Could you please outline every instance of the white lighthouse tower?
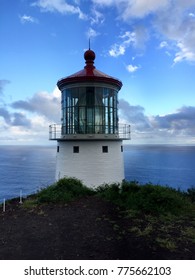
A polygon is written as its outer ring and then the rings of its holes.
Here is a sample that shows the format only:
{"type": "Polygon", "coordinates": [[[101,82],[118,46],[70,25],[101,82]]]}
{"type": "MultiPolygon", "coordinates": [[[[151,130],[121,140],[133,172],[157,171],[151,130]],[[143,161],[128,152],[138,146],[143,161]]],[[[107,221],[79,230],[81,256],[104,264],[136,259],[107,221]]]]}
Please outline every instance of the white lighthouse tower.
{"type": "Polygon", "coordinates": [[[122,82],[117,79],[97,70],[94,65],[95,53],[90,49],[85,52],[84,57],[86,61],[86,65],[84,69],[74,74],[62,79],[57,82],[58,87],[62,93],[61,102],[62,116],[60,125],[54,124],[50,126],[50,140],[57,140],[56,180],[60,179],[66,176],[71,177],[75,177],[81,180],[89,187],[96,187],[104,183],[122,182],[124,178],[123,141],[130,139],[130,126],[124,124],[120,125],[118,122],[118,93],[122,86],[122,82]]]}

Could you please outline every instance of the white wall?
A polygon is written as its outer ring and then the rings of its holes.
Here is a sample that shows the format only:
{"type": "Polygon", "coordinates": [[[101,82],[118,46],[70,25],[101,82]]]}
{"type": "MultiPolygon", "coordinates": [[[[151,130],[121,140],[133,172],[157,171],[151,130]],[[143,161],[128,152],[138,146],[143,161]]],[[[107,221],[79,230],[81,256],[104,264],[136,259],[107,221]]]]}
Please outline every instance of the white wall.
{"type": "Polygon", "coordinates": [[[100,185],[104,183],[121,182],[124,178],[124,169],[123,152],[121,152],[122,141],[96,141],[60,141],[56,144],[59,146],[59,152],[57,152],[56,173],[56,180],[57,180],[66,176],[71,177],[75,177],[82,180],[84,184],[90,187],[95,187],[100,185]],[[73,153],[73,146],[79,146],[79,153],[73,153]],[[108,146],[108,153],[102,153],[102,146],[108,146]]]}

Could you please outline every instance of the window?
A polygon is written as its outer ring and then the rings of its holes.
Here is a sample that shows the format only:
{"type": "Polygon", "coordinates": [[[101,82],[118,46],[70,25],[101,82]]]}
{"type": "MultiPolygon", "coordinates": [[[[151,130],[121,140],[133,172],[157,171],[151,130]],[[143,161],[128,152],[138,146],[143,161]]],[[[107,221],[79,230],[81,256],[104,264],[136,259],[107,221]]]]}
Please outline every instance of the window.
{"type": "Polygon", "coordinates": [[[121,152],[123,152],[123,146],[121,146],[121,152]]]}
{"type": "Polygon", "coordinates": [[[102,152],[104,153],[108,153],[108,146],[102,146],[102,152]]]}
{"type": "Polygon", "coordinates": [[[73,146],[73,153],[79,153],[79,146],[73,146]]]}
{"type": "Polygon", "coordinates": [[[77,134],[100,134],[113,134],[118,133],[118,115],[117,111],[118,107],[118,98],[117,96],[118,92],[110,87],[86,86],[79,86],[75,88],[71,87],[63,90],[62,95],[62,135],[79,133],[77,134]]]}
{"type": "Polygon", "coordinates": [[[59,146],[57,146],[57,153],[59,153],[59,146]]]}
{"type": "Polygon", "coordinates": [[[87,87],[86,90],[86,104],[87,106],[91,106],[94,107],[95,103],[95,88],[93,87],[87,87]]]}

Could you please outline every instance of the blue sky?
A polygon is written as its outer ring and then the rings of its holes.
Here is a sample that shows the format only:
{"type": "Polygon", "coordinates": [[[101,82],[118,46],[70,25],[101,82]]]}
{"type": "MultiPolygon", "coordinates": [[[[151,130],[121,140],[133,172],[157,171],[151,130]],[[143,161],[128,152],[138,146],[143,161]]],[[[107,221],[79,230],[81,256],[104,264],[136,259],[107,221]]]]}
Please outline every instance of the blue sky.
{"type": "Polygon", "coordinates": [[[119,94],[120,122],[131,123],[132,135],[131,144],[151,144],[155,143],[180,144],[195,144],[195,0],[71,0],[1,0],[0,21],[1,50],[0,55],[0,144],[52,144],[48,140],[48,128],[49,124],[60,122],[60,95],[56,85],[57,80],[80,70],[84,67],[83,53],[88,47],[88,39],[91,38],[91,47],[96,53],[95,65],[97,69],[122,80],[123,86],[119,94]]]}

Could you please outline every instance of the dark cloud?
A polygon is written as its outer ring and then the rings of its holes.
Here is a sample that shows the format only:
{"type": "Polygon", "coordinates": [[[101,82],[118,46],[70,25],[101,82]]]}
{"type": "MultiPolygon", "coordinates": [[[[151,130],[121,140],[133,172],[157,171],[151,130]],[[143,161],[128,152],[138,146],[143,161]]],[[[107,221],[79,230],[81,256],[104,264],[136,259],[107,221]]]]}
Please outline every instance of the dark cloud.
{"type": "Polygon", "coordinates": [[[148,118],[144,113],[144,108],[138,105],[137,106],[133,106],[123,99],[120,99],[119,102],[119,110],[120,118],[125,120],[132,125],[138,130],[142,130],[149,129],[151,126],[150,122],[148,118]]]}
{"type": "Polygon", "coordinates": [[[0,104],[0,129],[1,131],[0,140],[5,141],[5,140],[18,139],[22,141],[33,141],[47,139],[48,135],[48,126],[53,122],[60,122],[61,109],[60,98],[60,93],[56,87],[51,94],[47,92],[40,92],[34,95],[30,98],[26,100],[19,100],[8,105],[4,104],[0,104]]]}
{"type": "Polygon", "coordinates": [[[15,102],[14,101],[11,105],[13,108],[18,109],[23,109],[27,111],[34,112],[35,112],[35,108],[33,108],[33,106],[29,103],[31,102],[20,100],[15,102]]]}
{"type": "Polygon", "coordinates": [[[11,82],[8,80],[3,79],[1,80],[0,81],[0,95],[3,95],[4,89],[5,86],[11,82]]]}
{"type": "Polygon", "coordinates": [[[27,128],[31,128],[31,123],[30,119],[26,118],[26,116],[21,113],[14,113],[13,116],[12,126],[21,126],[27,128]]]}
{"type": "Polygon", "coordinates": [[[195,129],[195,107],[189,106],[190,107],[184,106],[183,106],[175,113],[169,114],[162,116],[158,116],[158,115],[154,117],[154,124],[156,128],[163,129],[179,131],[180,130],[186,130],[190,128],[193,130],[195,129]]]}
{"type": "Polygon", "coordinates": [[[55,122],[59,122],[60,118],[60,109],[61,111],[60,104],[60,99],[56,97],[45,92],[39,92],[41,93],[36,93],[33,97],[25,101],[24,100],[20,100],[15,102],[11,104],[12,108],[17,109],[22,109],[27,111],[30,112],[38,113],[40,115],[44,116],[49,120],[51,120],[55,122]]]}
{"type": "Polygon", "coordinates": [[[171,140],[177,142],[180,136],[183,140],[194,139],[195,135],[195,107],[189,106],[184,106],[180,108],[174,113],[168,114],[162,116],[158,115],[149,117],[145,115],[143,107],[139,106],[131,106],[128,102],[124,100],[120,100],[119,107],[120,118],[127,122],[131,125],[132,135],[132,139],[145,139],[148,143],[154,140],[158,142],[159,138],[160,139],[165,142],[171,140]]]}
{"type": "Polygon", "coordinates": [[[7,109],[3,108],[0,108],[0,117],[4,117],[3,118],[6,123],[7,124],[11,124],[11,118],[10,114],[7,109]]]}
{"type": "Polygon", "coordinates": [[[5,108],[0,108],[0,117],[2,117],[7,125],[12,126],[22,126],[28,128],[32,127],[31,126],[31,121],[26,116],[21,113],[11,113],[5,108]]]}

